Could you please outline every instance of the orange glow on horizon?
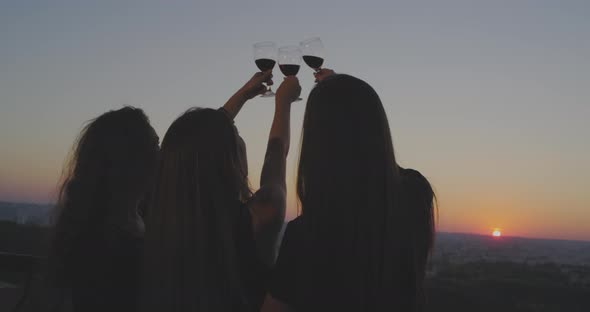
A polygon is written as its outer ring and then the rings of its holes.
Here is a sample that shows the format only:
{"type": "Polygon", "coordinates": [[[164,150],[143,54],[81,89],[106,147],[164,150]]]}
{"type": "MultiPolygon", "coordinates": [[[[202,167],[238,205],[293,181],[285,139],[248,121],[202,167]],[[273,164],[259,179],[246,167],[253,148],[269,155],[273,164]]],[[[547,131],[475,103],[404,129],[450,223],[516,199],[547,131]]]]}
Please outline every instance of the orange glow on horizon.
{"type": "Polygon", "coordinates": [[[495,237],[501,237],[502,235],[501,231],[499,231],[501,230],[496,228],[492,233],[492,236],[495,237]]]}

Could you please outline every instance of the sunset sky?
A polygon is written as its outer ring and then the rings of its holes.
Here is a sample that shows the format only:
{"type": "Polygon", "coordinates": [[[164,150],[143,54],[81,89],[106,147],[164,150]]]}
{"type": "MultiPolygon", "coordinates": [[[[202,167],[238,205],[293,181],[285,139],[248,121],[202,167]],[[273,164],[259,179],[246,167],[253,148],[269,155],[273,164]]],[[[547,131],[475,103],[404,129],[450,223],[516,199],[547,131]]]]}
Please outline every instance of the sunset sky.
{"type": "MultiPolygon", "coordinates": [[[[397,156],[402,166],[418,169],[432,182],[439,198],[439,230],[491,234],[496,227],[506,236],[542,237],[590,240],[590,2],[537,0],[451,1],[268,1],[256,3],[252,1],[0,1],[0,201],[51,202],[64,159],[84,122],[110,109],[131,105],[144,108],[161,138],[174,118],[191,106],[218,107],[256,71],[251,44],[272,39],[280,45],[295,44],[309,36],[320,36],[326,47],[326,67],[364,79],[378,91],[388,114],[397,156]]],[[[252,186],[257,186],[273,109],[273,100],[257,98],[246,104],[236,123],[248,146],[252,186]]],[[[297,212],[293,188],[304,102],[293,103],[292,144],[288,168],[289,199],[288,218],[293,218],[297,212]]],[[[303,66],[299,74],[304,101],[313,86],[312,70],[303,66]]],[[[275,80],[279,83],[283,75],[275,68],[275,80]]]]}

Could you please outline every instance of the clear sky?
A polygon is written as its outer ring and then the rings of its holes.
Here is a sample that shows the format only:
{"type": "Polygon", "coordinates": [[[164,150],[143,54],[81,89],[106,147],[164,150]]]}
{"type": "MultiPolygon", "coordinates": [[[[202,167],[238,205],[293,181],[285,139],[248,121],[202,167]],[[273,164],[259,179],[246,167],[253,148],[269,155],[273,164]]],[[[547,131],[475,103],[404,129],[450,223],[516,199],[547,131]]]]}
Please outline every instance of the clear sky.
{"type": "MultiPolygon", "coordinates": [[[[379,92],[388,114],[397,157],[402,165],[420,170],[434,184],[440,203],[439,230],[489,234],[497,226],[506,235],[579,239],[590,239],[590,1],[507,0],[473,1],[348,1],[336,0],[264,1],[60,1],[0,0],[0,200],[51,202],[64,159],[84,122],[107,110],[130,104],[145,109],[161,138],[174,118],[191,106],[218,107],[256,71],[252,55],[252,43],[274,39],[279,45],[294,44],[309,36],[320,36],[326,47],[326,67],[365,79],[379,92]]],[[[236,122],[247,143],[252,185],[257,185],[273,109],[272,99],[256,99],[249,102],[236,122]]],[[[293,104],[293,137],[288,169],[289,197],[289,219],[296,215],[294,180],[304,102],[293,104]]],[[[312,70],[303,67],[299,74],[304,101],[313,85],[312,70]]],[[[275,69],[275,80],[283,76],[275,69]]]]}

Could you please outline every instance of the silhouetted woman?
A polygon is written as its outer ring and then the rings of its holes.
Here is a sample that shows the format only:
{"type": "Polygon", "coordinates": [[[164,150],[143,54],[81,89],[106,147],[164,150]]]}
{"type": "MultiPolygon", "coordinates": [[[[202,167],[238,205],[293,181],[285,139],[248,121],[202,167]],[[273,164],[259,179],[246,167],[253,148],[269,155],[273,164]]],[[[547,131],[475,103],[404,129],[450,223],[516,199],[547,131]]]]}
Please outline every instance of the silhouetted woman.
{"type": "Polygon", "coordinates": [[[433,192],[428,182],[418,171],[401,169],[396,163],[389,126],[383,106],[376,92],[366,82],[347,75],[332,75],[320,81],[309,95],[304,118],[297,182],[297,192],[301,206],[301,215],[287,225],[269,292],[262,311],[417,311],[422,305],[422,284],[427,256],[432,245],[434,232],[433,213],[433,192]]]}
{"type": "Polygon", "coordinates": [[[138,292],[138,280],[140,275],[143,237],[143,222],[138,213],[139,205],[144,201],[146,194],[151,187],[157,163],[158,147],[158,137],[141,109],[127,107],[108,112],[91,121],[82,131],[75,145],[70,163],[65,172],[65,179],[61,188],[57,205],[58,211],[50,258],[54,276],[59,286],[70,289],[74,311],[135,311],[138,292]]]}
{"type": "Polygon", "coordinates": [[[285,163],[289,145],[290,103],[299,96],[300,88],[296,77],[286,79],[277,91],[274,117],[261,176],[260,189],[252,195],[248,184],[245,146],[232,122],[246,100],[265,91],[264,82],[269,80],[271,73],[257,74],[220,109],[194,108],[187,111],[172,123],[163,140],[153,204],[148,210],[146,225],[145,287],[143,295],[143,311],[258,311],[265,294],[269,270],[275,258],[275,244],[284,219],[285,207],[285,163]]]}

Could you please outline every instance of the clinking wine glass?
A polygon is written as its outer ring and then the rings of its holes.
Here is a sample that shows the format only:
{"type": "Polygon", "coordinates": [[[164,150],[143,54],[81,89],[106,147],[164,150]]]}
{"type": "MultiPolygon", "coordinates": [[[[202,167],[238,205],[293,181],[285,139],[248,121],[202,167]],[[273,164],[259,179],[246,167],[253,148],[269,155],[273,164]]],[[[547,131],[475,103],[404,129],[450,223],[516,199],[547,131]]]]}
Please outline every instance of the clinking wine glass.
{"type": "MultiPolygon", "coordinates": [[[[286,76],[296,76],[300,68],[302,57],[302,53],[300,48],[296,46],[287,46],[279,48],[278,53],[278,59],[279,67],[282,73],[286,76]]],[[[299,101],[303,99],[298,98],[294,101],[299,101]]]]}
{"type": "Polygon", "coordinates": [[[302,51],[303,59],[307,65],[313,69],[316,73],[320,71],[324,61],[324,47],[320,38],[315,36],[314,38],[310,38],[300,42],[300,47],[302,51]]]}
{"type": "MultiPolygon", "coordinates": [[[[253,47],[254,51],[254,56],[255,62],[258,68],[263,72],[273,69],[275,65],[277,57],[278,52],[276,43],[269,41],[255,43],[253,47]]],[[[267,86],[267,91],[260,96],[263,97],[272,97],[276,95],[273,93],[270,86],[267,86]]]]}

